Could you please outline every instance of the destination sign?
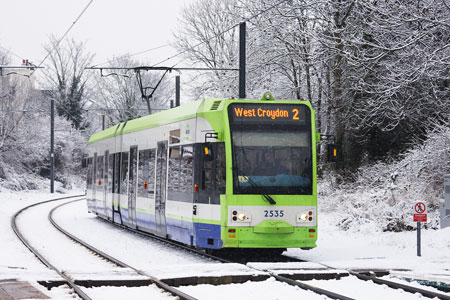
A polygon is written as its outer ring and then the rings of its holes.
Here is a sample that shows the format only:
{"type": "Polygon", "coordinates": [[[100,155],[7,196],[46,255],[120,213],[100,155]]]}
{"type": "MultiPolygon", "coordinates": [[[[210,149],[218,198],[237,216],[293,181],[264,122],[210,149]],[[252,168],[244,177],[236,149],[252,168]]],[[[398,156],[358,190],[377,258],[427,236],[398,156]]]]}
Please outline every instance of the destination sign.
{"type": "Polygon", "coordinates": [[[230,119],[233,123],[261,122],[286,123],[306,124],[309,114],[309,109],[306,105],[298,104],[266,104],[240,103],[236,103],[229,106],[228,110],[230,119]]]}

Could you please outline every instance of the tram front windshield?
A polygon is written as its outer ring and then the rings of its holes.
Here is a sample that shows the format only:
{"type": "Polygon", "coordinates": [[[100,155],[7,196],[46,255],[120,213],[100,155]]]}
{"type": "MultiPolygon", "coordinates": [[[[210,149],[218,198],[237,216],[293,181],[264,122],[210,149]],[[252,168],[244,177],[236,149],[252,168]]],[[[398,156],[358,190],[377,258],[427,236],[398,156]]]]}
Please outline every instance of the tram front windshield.
{"type": "Polygon", "coordinates": [[[232,132],[234,168],[234,193],[239,194],[301,194],[310,195],[312,192],[312,167],[310,133],[298,130],[266,130],[238,130],[232,132]]]}

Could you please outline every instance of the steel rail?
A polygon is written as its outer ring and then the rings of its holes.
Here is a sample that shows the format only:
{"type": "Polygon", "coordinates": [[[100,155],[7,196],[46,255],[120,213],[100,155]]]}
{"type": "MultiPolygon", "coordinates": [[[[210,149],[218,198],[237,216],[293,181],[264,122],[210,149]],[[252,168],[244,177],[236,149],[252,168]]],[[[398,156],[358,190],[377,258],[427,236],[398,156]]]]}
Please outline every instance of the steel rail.
{"type": "MultiPolygon", "coordinates": [[[[388,280],[379,278],[374,275],[369,276],[349,269],[345,270],[351,275],[356,277],[361,280],[372,281],[377,284],[383,285],[384,284],[389,287],[393,289],[400,289],[410,293],[418,293],[426,297],[431,298],[436,298],[444,300],[450,300],[450,296],[443,294],[439,292],[435,292],[415,287],[409,285],[403,284],[388,280]]],[[[319,264],[331,269],[337,269],[335,268],[323,263],[319,263],[319,264]]],[[[370,270],[369,271],[370,274],[370,270]]]]}
{"type": "MultiPolygon", "coordinates": [[[[188,246],[148,233],[140,231],[100,218],[99,219],[101,220],[123,229],[160,242],[185,250],[203,257],[224,263],[242,263],[226,259],[210,254],[198,249],[188,246]]],[[[376,283],[383,284],[395,289],[401,289],[407,292],[415,293],[419,293],[426,297],[432,298],[436,297],[439,299],[450,300],[450,297],[441,293],[434,292],[382,279],[376,278],[378,277],[364,275],[347,269],[350,275],[353,275],[362,280],[371,280],[376,283]]],[[[304,283],[292,279],[287,277],[278,275],[268,270],[263,270],[253,267],[247,265],[247,267],[260,271],[266,272],[279,281],[284,282],[290,285],[299,287],[305,290],[309,290],[318,294],[324,295],[332,299],[345,300],[354,300],[352,298],[342,295],[304,283]]],[[[337,269],[326,265],[323,266],[332,269],[337,269]]],[[[294,258],[289,258],[294,260],[301,261],[301,260],[294,258]]],[[[62,206],[70,202],[59,205],[62,206]]],[[[149,276],[146,274],[142,274],[140,275],[149,276]]]]}
{"type": "Polygon", "coordinates": [[[67,205],[74,202],[82,201],[78,199],[61,204],[53,208],[49,213],[48,218],[54,227],[69,238],[75,242],[83,246],[96,254],[109,261],[121,267],[129,268],[136,272],[140,275],[148,278],[157,286],[173,295],[178,297],[182,300],[197,300],[197,299],[169,285],[165,283],[145,272],[141,270],[135,268],[123,262],[116,258],[109,255],[77,237],[64,229],[55,222],[53,218],[53,213],[58,209],[63,206],[67,205]]]}
{"type": "Polygon", "coordinates": [[[127,227],[124,225],[112,222],[103,218],[99,217],[99,220],[113,225],[126,231],[134,233],[160,242],[178,248],[180,248],[189,252],[196,254],[200,256],[224,263],[230,263],[231,261],[218,257],[192,247],[170,240],[157,236],[153,234],[127,227]]]}
{"type": "Polygon", "coordinates": [[[64,200],[77,197],[85,197],[85,195],[77,195],[75,196],[71,196],[59,198],[48,200],[41,202],[35,203],[21,209],[12,216],[11,221],[11,226],[16,235],[27,248],[47,267],[55,271],[59,276],[63,278],[66,283],[74,290],[76,294],[84,300],[92,300],[88,295],[83,292],[79,286],[75,284],[72,280],[61,271],[54,266],[42,255],[32,246],[17,227],[17,217],[24,211],[35,206],[51,202],[64,200]]]}
{"type": "MultiPolygon", "coordinates": [[[[234,261],[228,260],[205,252],[182,244],[162,238],[152,234],[140,231],[118,224],[113,223],[119,227],[131,232],[156,240],[175,247],[180,248],[203,257],[211,259],[218,261],[222,263],[237,263],[234,261]]],[[[354,300],[354,299],[323,289],[307,284],[302,283],[283,276],[281,276],[267,270],[261,270],[254,267],[246,266],[258,271],[262,271],[265,272],[279,281],[284,282],[290,285],[299,287],[305,290],[309,290],[314,292],[318,294],[325,295],[330,298],[340,300],[354,300]]],[[[99,218],[106,222],[110,223],[112,222],[99,218]]]]}
{"type": "Polygon", "coordinates": [[[383,279],[378,278],[374,276],[369,276],[361,274],[354,272],[348,272],[352,275],[353,275],[362,280],[368,281],[372,281],[377,284],[384,285],[382,284],[389,286],[390,288],[397,289],[401,289],[408,292],[413,293],[419,293],[426,297],[431,298],[436,298],[444,300],[450,300],[450,296],[435,292],[399,283],[383,279]]]}
{"type": "MultiPolygon", "coordinates": [[[[201,256],[215,260],[224,263],[240,263],[240,262],[229,260],[209,254],[200,250],[159,237],[152,234],[140,231],[118,224],[114,224],[128,231],[142,235],[167,244],[173,246],[183,249],[201,256]]],[[[293,286],[297,286],[305,290],[309,290],[319,294],[325,295],[333,299],[351,300],[352,298],[342,295],[307,284],[297,281],[287,277],[278,275],[273,273],[268,270],[261,270],[255,267],[247,266],[248,267],[260,271],[266,272],[276,279],[276,280],[284,282],[293,286]]],[[[424,296],[432,298],[436,297],[445,300],[450,300],[450,297],[443,294],[409,286],[395,283],[395,282],[384,280],[371,276],[364,275],[350,270],[346,270],[352,275],[359,275],[361,280],[365,276],[374,281],[385,282],[385,284],[392,288],[396,287],[411,293],[419,293],[424,296]]],[[[331,269],[337,269],[327,265],[324,266],[331,269]]],[[[300,261],[301,259],[291,258],[289,259],[300,261]]],[[[112,223],[101,218],[99,219],[109,223],[112,223]]]]}
{"type": "Polygon", "coordinates": [[[299,287],[305,290],[309,290],[315,293],[322,295],[324,295],[332,299],[347,300],[356,300],[353,298],[347,297],[343,295],[327,290],[316,287],[312,285],[301,282],[282,276],[277,275],[272,273],[273,272],[269,272],[273,277],[279,281],[284,282],[290,285],[299,287]]]}
{"type": "MultiPolygon", "coordinates": [[[[309,290],[314,292],[318,294],[324,295],[330,298],[340,300],[354,300],[354,299],[323,289],[307,284],[296,281],[291,279],[287,277],[281,276],[273,273],[268,270],[261,270],[257,268],[246,265],[248,267],[258,271],[263,271],[267,273],[274,278],[279,281],[284,282],[290,285],[299,287],[304,290],[309,290]]],[[[210,254],[194,248],[181,244],[150,234],[137,231],[121,225],[121,227],[132,232],[140,234],[176,247],[178,247],[201,256],[212,259],[224,263],[240,263],[235,261],[229,260],[216,256],[210,254]]]]}

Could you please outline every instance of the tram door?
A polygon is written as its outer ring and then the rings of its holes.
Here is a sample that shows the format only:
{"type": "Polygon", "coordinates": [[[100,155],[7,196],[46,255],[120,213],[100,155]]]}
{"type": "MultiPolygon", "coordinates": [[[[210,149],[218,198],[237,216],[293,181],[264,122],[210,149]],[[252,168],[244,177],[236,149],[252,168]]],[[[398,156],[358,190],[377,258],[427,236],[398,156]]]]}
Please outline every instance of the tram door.
{"type": "Polygon", "coordinates": [[[103,184],[103,207],[104,215],[107,216],[107,212],[108,192],[108,187],[110,179],[109,178],[109,152],[107,149],[105,152],[104,161],[104,165],[103,184]]]}
{"type": "Polygon", "coordinates": [[[112,214],[111,218],[113,222],[117,222],[121,224],[122,223],[120,211],[119,207],[120,195],[120,184],[121,172],[120,168],[121,162],[121,153],[120,152],[114,154],[113,170],[113,186],[112,207],[112,214]]]}
{"type": "Polygon", "coordinates": [[[97,153],[94,153],[93,162],[93,174],[92,178],[93,182],[92,189],[92,201],[93,199],[92,206],[95,212],[96,210],[96,202],[97,204],[96,191],[98,182],[97,173],[97,153]]]}
{"type": "Polygon", "coordinates": [[[165,238],[167,234],[166,225],[166,219],[165,215],[166,197],[167,169],[167,157],[168,141],[162,141],[157,143],[157,157],[156,180],[156,189],[155,206],[156,228],[156,234],[165,238]]]}
{"type": "Polygon", "coordinates": [[[130,149],[130,159],[129,157],[130,163],[129,178],[128,201],[128,207],[129,221],[132,227],[136,229],[136,197],[137,175],[137,162],[138,160],[137,153],[138,155],[137,146],[132,146],[130,149]]]}

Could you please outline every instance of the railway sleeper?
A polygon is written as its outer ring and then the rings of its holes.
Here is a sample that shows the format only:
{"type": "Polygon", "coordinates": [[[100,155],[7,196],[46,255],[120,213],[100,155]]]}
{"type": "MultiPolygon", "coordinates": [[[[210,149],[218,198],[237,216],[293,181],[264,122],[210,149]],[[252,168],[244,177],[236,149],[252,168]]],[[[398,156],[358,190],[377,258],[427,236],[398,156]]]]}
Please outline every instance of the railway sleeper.
{"type": "MultiPolygon", "coordinates": [[[[117,286],[135,287],[139,287],[148,286],[155,283],[154,281],[147,279],[143,279],[139,280],[74,280],[74,284],[87,288],[97,287],[110,286],[119,287],[117,286]]],[[[45,287],[49,290],[55,287],[62,286],[68,282],[61,280],[55,280],[53,281],[38,281],[39,284],[45,287]]]]}

